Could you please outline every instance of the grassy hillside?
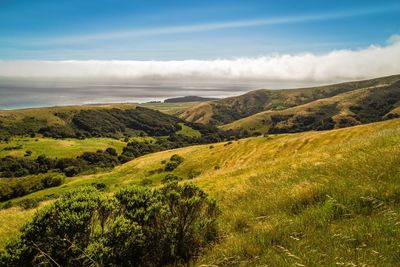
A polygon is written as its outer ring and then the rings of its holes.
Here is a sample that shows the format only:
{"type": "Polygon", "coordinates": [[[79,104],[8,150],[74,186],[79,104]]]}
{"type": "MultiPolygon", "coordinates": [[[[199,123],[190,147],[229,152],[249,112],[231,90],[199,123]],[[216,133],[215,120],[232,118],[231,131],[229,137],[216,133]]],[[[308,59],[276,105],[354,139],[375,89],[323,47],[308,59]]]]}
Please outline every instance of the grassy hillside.
{"type": "Polygon", "coordinates": [[[377,86],[354,90],[331,97],[318,100],[305,104],[279,111],[265,111],[233,122],[220,127],[225,130],[242,131],[246,131],[250,133],[284,133],[299,132],[313,130],[323,130],[346,127],[356,125],[384,120],[399,117],[400,95],[400,80],[388,86],[377,86]]]}
{"type": "MultiPolygon", "coordinates": [[[[184,121],[175,117],[161,112],[155,109],[146,108],[131,104],[106,104],[104,105],[91,105],[60,107],[41,108],[14,110],[0,111],[0,139],[6,139],[15,136],[33,136],[40,134],[46,137],[63,138],[104,137],[141,136],[145,135],[156,136],[172,135],[181,129],[180,123],[184,123],[184,121]]],[[[170,110],[172,105],[165,104],[164,110],[170,110]]],[[[154,104],[148,107],[154,107],[154,104]]]]}
{"type": "Polygon", "coordinates": [[[220,125],[230,123],[236,120],[264,111],[273,111],[282,110],[311,102],[316,100],[331,97],[346,92],[358,89],[381,86],[387,86],[400,80],[400,75],[386,77],[363,81],[350,82],[309,88],[277,90],[261,90],[253,91],[243,95],[199,104],[178,113],[179,117],[188,121],[206,124],[210,123],[216,125],[220,125]]]}
{"type": "Polygon", "coordinates": [[[195,102],[184,102],[168,103],[154,102],[151,102],[147,103],[142,103],[137,105],[147,108],[158,110],[164,113],[171,115],[175,114],[193,106],[197,103],[195,102]]]}
{"type": "MultiPolygon", "coordinates": [[[[15,203],[24,199],[56,197],[70,188],[95,182],[106,184],[110,193],[127,184],[142,184],[144,178],[151,180],[153,185],[157,185],[166,174],[162,169],[173,154],[181,155],[185,160],[172,172],[199,185],[218,201],[222,211],[220,222],[221,240],[197,261],[196,265],[207,264],[222,266],[366,266],[398,266],[400,251],[400,119],[387,121],[337,130],[250,138],[237,141],[189,147],[146,155],[118,167],[108,173],[70,178],[63,186],[40,191],[13,201],[15,203]]],[[[18,225],[29,219],[31,213],[15,209],[6,209],[8,220],[0,220],[0,229],[10,229],[0,236],[2,246],[6,238],[16,234],[18,225]],[[13,228],[9,225],[18,220],[13,228]]]]}
{"type": "Polygon", "coordinates": [[[43,138],[18,137],[10,139],[9,142],[0,142],[0,157],[10,156],[17,157],[24,157],[27,150],[32,152],[29,158],[35,158],[40,155],[45,155],[51,158],[62,157],[73,158],[78,156],[84,152],[94,152],[98,150],[104,150],[110,147],[115,148],[119,154],[126,145],[124,141],[108,138],[88,138],[83,140],[75,139],[61,139],[43,138]]]}

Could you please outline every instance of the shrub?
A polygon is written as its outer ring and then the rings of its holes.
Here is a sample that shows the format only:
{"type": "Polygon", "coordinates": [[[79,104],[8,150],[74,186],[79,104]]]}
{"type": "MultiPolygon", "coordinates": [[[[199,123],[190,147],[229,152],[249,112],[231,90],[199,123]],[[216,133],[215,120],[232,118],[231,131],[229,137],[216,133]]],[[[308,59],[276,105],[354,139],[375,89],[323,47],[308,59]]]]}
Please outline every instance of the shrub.
{"type": "Polygon", "coordinates": [[[165,171],[172,171],[176,169],[178,167],[179,163],[174,161],[172,162],[168,162],[165,167],[165,171]]]}
{"type": "Polygon", "coordinates": [[[50,174],[44,174],[46,175],[40,174],[42,175],[24,177],[22,178],[17,178],[5,181],[0,180],[0,201],[3,201],[22,196],[41,190],[46,188],[55,187],[61,185],[64,181],[63,177],[58,175],[50,174]]]}
{"type": "Polygon", "coordinates": [[[175,182],[183,180],[183,178],[173,174],[168,174],[160,181],[163,183],[175,182]]]}
{"type": "Polygon", "coordinates": [[[175,154],[171,156],[170,161],[173,161],[178,163],[179,164],[183,162],[183,157],[180,156],[176,154],[175,154]]]}
{"type": "Polygon", "coordinates": [[[232,141],[230,141],[225,144],[223,145],[226,146],[233,144],[232,143],[232,141]]]}
{"type": "Polygon", "coordinates": [[[162,188],[155,190],[134,186],[122,189],[111,198],[92,187],[85,187],[68,192],[63,198],[56,201],[53,205],[43,208],[36,214],[31,222],[25,225],[19,238],[14,242],[8,244],[0,257],[0,266],[22,266],[51,265],[55,262],[59,266],[155,266],[176,265],[186,263],[217,238],[216,218],[220,212],[214,201],[209,199],[207,195],[196,186],[191,184],[179,185],[175,183],[169,183],[162,188]]]}
{"type": "Polygon", "coordinates": [[[71,166],[67,167],[64,171],[65,175],[68,177],[72,177],[77,175],[80,171],[78,167],[74,166],[71,166]]]}
{"type": "Polygon", "coordinates": [[[110,148],[112,147],[108,148],[104,151],[107,152],[109,155],[114,156],[118,156],[117,152],[115,148],[110,148]]]}
{"type": "Polygon", "coordinates": [[[30,209],[38,207],[39,201],[37,199],[33,198],[31,199],[25,199],[19,202],[18,205],[24,209],[30,209]]]}
{"type": "Polygon", "coordinates": [[[101,191],[105,191],[107,189],[107,185],[104,183],[103,183],[94,182],[90,184],[98,190],[101,191]]]}
{"type": "Polygon", "coordinates": [[[195,178],[201,174],[201,173],[202,172],[198,171],[191,169],[188,173],[188,179],[191,179],[195,178]]]}

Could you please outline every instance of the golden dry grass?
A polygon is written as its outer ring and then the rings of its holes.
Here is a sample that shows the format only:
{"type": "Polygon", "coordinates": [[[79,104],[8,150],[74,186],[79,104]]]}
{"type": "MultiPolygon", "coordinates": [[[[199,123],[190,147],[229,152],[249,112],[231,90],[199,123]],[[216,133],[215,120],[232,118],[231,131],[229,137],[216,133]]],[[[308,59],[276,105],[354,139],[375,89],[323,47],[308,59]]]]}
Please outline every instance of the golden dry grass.
{"type": "MultiPolygon", "coordinates": [[[[109,191],[114,192],[124,185],[139,184],[144,177],[150,179],[157,185],[166,172],[158,173],[153,171],[163,167],[162,160],[168,160],[174,153],[183,156],[184,162],[173,172],[188,181],[194,171],[197,176],[189,181],[196,183],[218,201],[222,211],[220,223],[221,240],[198,259],[194,265],[206,264],[221,266],[361,266],[396,266],[400,252],[400,198],[400,119],[330,131],[247,138],[238,141],[188,147],[146,155],[118,167],[107,173],[71,178],[63,186],[40,191],[16,200],[45,197],[53,194],[57,195],[76,186],[98,182],[106,183],[109,191]]],[[[26,213],[20,217],[28,221],[30,214],[26,213]]],[[[16,228],[6,235],[11,236],[16,234],[16,228]]],[[[5,239],[0,239],[3,246],[5,239]]]]}

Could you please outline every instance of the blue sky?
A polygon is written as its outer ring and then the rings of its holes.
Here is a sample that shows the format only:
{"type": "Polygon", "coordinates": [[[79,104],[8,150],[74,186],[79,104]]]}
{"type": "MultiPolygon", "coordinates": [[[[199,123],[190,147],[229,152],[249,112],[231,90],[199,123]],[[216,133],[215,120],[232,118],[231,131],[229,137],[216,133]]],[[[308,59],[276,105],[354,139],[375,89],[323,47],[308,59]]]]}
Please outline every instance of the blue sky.
{"type": "Polygon", "coordinates": [[[293,54],[305,52],[320,54],[339,49],[359,49],[373,45],[385,45],[389,37],[400,33],[400,1],[340,1],[315,1],[307,0],[303,1],[213,0],[192,1],[160,0],[133,1],[111,0],[81,1],[27,0],[0,0],[0,60],[111,60],[170,60],[254,57],[277,54],[293,54]]]}

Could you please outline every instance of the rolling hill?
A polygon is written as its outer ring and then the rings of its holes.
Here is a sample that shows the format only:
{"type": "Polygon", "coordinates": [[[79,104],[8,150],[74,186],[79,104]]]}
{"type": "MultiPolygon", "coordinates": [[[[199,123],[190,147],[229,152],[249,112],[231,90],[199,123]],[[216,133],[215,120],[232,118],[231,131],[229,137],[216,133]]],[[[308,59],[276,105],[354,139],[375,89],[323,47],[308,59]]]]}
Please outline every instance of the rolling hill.
{"type": "MultiPolygon", "coordinates": [[[[161,136],[170,135],[182,130],[182,125],[189,127],[197,127],[193,124],[189,124],[181,119],[156,110],[159,108],[166,111],[170,108],[176,108],[176,106],[165,104],[169,107],[154,107],[150,105],[149,108],[131,104],[105,104],[103,105],[89,105],[58,107],[25,109],[17,110],[6,110],[0,111],[0,139],[6,139],[15,136],[21,136],[28,135],[33,136],[40,134],[46,137],[61,138],[109,137],[118,138],[125,136],[140,136],[144,135],[153,136],[161,136]]],[[[203,128],[200,124],[198,127],[203,128]]],[[[208,131],[212,128],[208,127],[208,131]]]]}
{"type": "Polygon", "coordinates": [[[393,84],[400,80],[400,75],[395,75],[386,77],[362,81],[349,82],[324,86],[298,89],[270,90],[256,90],[240,96],[227,98],[219,100],[201,103],[188,108],[177,113],[179,117],[187,121],[208,124],[219,125],[228,124],[240,119],[265,111],[279,111],[305,104],[321,99],[332,97],[344,93],[359,89],[377,87],[384,88],[393,84]]]}
{"type": "Polygon", "coordinates": [[[245,131],[251,134],[286,133],[300,132],[312,130],[325,130],[345,127],[374,122],[399,117],[400,95],[400,80],[389,85],[381,85],[358,89],[336,95],[336,96],[321,99],[304,104],[278,111],[264,111],[233,122],[225,125],[221,126],[222,129],[237,132],[245,131]]]}
{"type": "MultiPolygon", "coordinates": [[[[13,205],[28,199],[46,200],[43,205],[72,188],[93,183],[104,183],[111,194],[125,185],[136,184],[159,185],[161,179],[168,173],[172,173],[196,184],[217,200],[222,212],[219,222],[221,236],[219,242],[205,251],[192,265],[243,266],[333,266],[337,265],[376,266],[397,266],[398,262],[400,233],[399,229],[400,215],[400,118],[386,121],[335,130],[249,138],[236,141],[188,147],[146,155],[133,160],[106,173],[69,178],[64,185],[39,191],[12,201],[13,205]],[[183,162],[172,172],[162,171],[164,165],[175,153],[184,158],[183,162]]],[[[0,219],[7,215],[7,220],[0,220],[0,239],[3,246],[6,239],[17,234],[17,228],[29,219],[33,212],[15,207],[1,211],[0,219]]]]}

